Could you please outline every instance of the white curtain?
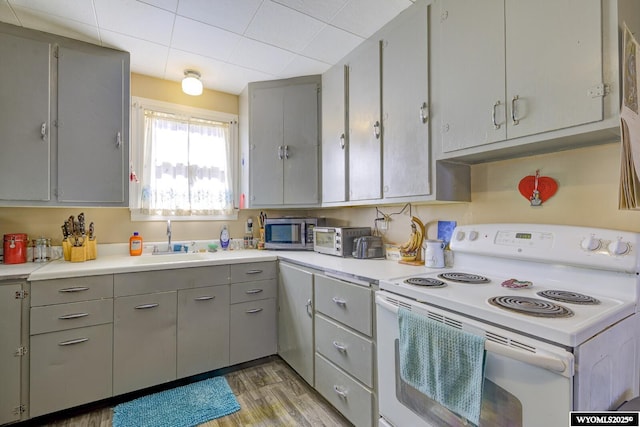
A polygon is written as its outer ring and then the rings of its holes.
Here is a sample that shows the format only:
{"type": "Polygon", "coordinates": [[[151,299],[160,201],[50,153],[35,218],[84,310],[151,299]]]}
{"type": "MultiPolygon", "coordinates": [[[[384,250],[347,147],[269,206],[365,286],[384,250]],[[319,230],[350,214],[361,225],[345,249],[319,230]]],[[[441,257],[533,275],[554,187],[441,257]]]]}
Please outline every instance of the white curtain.
{"type": "Polygon", "coordinates": [[[149,110],[144,110],[144,141],[139,212],[144,215],[169,216],[230,215],[233,211],[233,189],[231,172],[229,166],[232,153],[229,123],[211,121],[173,115],[149,110]]]}

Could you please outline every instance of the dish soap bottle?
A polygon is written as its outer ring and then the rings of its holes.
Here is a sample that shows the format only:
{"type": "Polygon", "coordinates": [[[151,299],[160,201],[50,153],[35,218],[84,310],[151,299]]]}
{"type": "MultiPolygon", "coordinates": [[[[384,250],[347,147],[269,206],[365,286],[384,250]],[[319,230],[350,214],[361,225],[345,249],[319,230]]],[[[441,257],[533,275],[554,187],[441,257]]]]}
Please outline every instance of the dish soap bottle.
{"type": "Polygon", "coordinates": [[[228,248],[230,240],[229,232],[226,225],[223,225],[222,229],[220,233],[220,245],[223,250],[225,250],[228,248]]]}
{"type": "Polygon", "coordinates": [[[139,256],[142,254],[143,248],[143,240],[141,236],[140,236],[138,232],[134,232],[129,241],[130,253],[131,256],[139,256]]]}

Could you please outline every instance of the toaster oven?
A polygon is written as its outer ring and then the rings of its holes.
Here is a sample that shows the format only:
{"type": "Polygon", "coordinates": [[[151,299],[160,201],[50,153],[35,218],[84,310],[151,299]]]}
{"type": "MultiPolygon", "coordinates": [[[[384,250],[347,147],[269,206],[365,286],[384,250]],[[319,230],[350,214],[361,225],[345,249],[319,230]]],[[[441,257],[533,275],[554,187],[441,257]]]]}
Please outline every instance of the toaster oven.
{"type": "Polygon", "coordinates": [[[371,227],[315,227],[313,231],[314,235],[313,246],[315,252],[342,257],[351,257],[354,249],[354,239],[358,237],[371,235],[371,227]]]}

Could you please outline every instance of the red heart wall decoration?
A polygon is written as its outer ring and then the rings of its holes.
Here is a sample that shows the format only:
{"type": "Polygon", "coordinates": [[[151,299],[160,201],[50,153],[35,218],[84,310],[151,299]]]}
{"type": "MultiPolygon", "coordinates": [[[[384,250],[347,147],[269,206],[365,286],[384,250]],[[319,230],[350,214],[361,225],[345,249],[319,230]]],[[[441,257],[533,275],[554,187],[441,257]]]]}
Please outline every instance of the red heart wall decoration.
{"type": "Polygon", "coordinates": [[[537,190],[542,204],[556,193],[558,186],[557,182],[553,178],[547,177],[540,177],[537,172],[536,175],[530,175],[523,178],[519,183],[518,188],[523,197],[531,201],[534,196],[534,192],[536,189],[536,180],[537,182],[537,190]]]}

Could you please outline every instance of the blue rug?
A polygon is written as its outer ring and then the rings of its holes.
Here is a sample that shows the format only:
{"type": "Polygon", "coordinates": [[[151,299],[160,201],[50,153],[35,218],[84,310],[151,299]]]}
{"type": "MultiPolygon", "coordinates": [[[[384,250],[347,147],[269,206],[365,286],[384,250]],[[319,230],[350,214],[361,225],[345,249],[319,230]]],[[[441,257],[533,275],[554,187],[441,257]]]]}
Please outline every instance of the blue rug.
{"type": "Polygon", "coordinates": [[[216,377],[145,396],[118,405],[114,408],[113,421],[113,427],[191,427],[238,411],[241,407],[224,377],[216,377]]]}

